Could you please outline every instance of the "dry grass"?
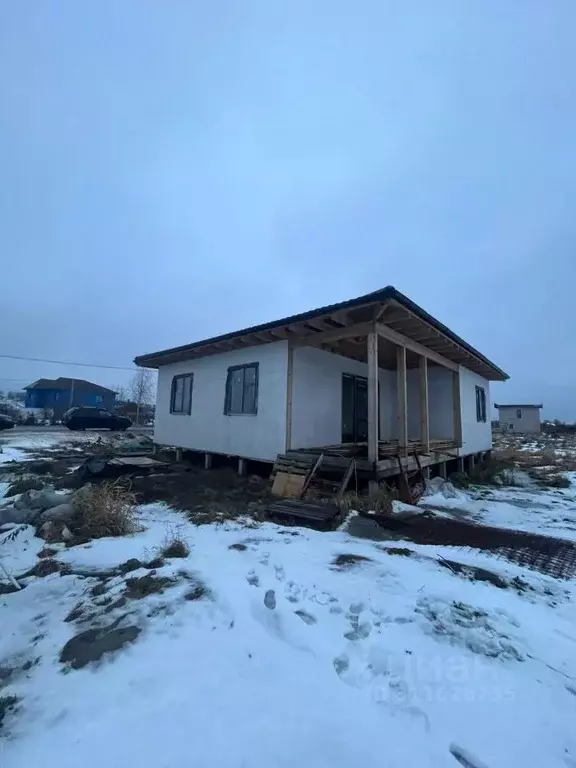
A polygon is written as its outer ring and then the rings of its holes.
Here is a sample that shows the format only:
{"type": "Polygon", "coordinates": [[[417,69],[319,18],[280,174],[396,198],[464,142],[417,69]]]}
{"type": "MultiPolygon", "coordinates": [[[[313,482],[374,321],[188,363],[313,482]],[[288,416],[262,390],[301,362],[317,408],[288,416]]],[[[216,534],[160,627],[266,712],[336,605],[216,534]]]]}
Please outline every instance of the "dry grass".
{"type": "MultiPolygon", "coordinates": [[[[343,513],[351,511],[372,511],[387,514],[392,514],[392,501],[397,497],[396,493],[387,487],[381,487],[376,492],[365,494],[360,494],[356,492],[349,492],[344,494],[340,502],[340,508],[343,513]]],[[[334,500],[330,499],[331,503],[334,500]]]]}
{"type": "Polygon", "coordinates": [[[68,525],[74,536],[86,540],[110,536],[122,536],[134,533],[137,529],[134,518],[135,497],[128,489],[116,482],[110,483],[88,484],[84,486],[74,495],[72,502],[75,513],[68,525]]]}
{"type": "Polygon", "coordinates": [[[174,538],[165,545],[161,551],[162,556],[166,558],[186,558],[190,553],[190,548],[183,539],[178,538],[174,538]]]}
{"type": "Polygon", "coordinates": [[[23,493],[29,490],[41,490],[45,484],[37,478],[33,477],[23,477],[16,480],[9,486],[4,495],[7,498],[23,493]]]}

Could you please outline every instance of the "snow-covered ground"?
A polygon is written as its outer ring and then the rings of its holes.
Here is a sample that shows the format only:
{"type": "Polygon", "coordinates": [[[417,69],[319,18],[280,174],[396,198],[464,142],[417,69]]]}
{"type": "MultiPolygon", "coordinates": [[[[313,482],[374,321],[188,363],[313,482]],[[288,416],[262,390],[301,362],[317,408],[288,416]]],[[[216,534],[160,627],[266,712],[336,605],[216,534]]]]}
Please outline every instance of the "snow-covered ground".
{"type": "MultiPolygon", "coordinates": [[[[574,623],[575,586],[473,550],[354,538],[346,529],[328,533],[243,521],[221,525],[194,526],[183,513],[158,503],[138,507],[139,532],[129,537],[100,539],[76,546],[53,545],[63,572],[23,578],[24,590],[0,595],[0,767],[43,766],[96,768],[190,768],[351,767],[464,768],[576,768],[576,629],[574,623]],[[153,563],[167,540],[176,536],[190,546],[190,556],[153,563]],[[79,657],[111,642],[119,647],[84,665],[79,657]],[[2,716],[2,697],[16,697],[15,707],[2,716]],[[144,595],[139,585],[152,583],[162,588],[144,595]],[[117,567],[135,557],[129,572],[122,574],[117,567]]],[[[489,524],[576,539],[576,472],[569,489],[542,490],[529,480],[516,487],[477,487],[461,492],[446,486],[421,501],[445,514],[489,524]]],[[[0,534],[0,563],[18,577],[39,563],[38,554],[45,545],[30,526],[7,526],[0,534]]],[[[57,433],[9,438],[3,452],[51,449],[59,442],[86,441],[86,435],[57,433]]],[[[416,511],[398,503],[396,513],[416,511]]]]}
{"type": "MultiPolygon", "coordinates": [[[[331,766],[457,766],[504,768],[533,765],[564,768],[576,765],[576,667],[573,586],[486,556],[396,542],[393,546],[355,539],[345,532],[324,533],[266,525],[191,526],[181,514],[159,504],[140,508],[143,531],[129,538],[99,540],[62,551],[58,557],[77,570],[106,569],[134,557],[146,562],[175,530],[192,548],[189,558],[169,560],[156,574],[176,580],[164,591],[104,613],[125,589],[125,578],[146,575],[146,568],[110,579],[96,597],[90,594],[98,579],[56,574],[30,580],[25,590],[0,597],[0,665],[16,669],[2,693],[19,697],[18,710],[7,715],[0,750],[2,768],[46,764],[65,768],[137,765],[141,768],[204,766],[331,766]],[[63,645],[78,632],[119,621],[119,627],[137,626],[141,631],[134,643],[82,669],[71,669],[58,660],[63,645]],[[494,570],[511,588],[499,588],[460,576],[438,563],[438,554],[494,570]],[[75,624],[63,620],[80,601],[89,620],[75,624]],[[191,583],[205,585],[207,591],[197,599],[185,599],[191,583]],[[356,564],[333,565],[338,555],[354,555],[356,564]],[[522,574],[524,588],[516,588],[512,580],[522,574]]],[[[28,567],[37,548],[28,528],[2,547],[3,563],[28,567]]]]}
{"type": "MultiPolygon", "coordinates": [[[[426,496],[422,500],[420,506],[446,512],[456,518],[498,527],[513,529],[568,539],[576,541],[576,472],[565,472],[565,476],[571,481],[570,489],[541,489],[525,475],[525,484],[511,487],[478,486],[467,491],[456,490],[448,497],[441,492],[426,496]]],[[[518,481],[523,473],[518,472],[518,481]]]]}
{"type": "Polygon", "coordinates": [[[96,432],[87,432],[51,431],[42,432],[30,431],[29,433],[18,431],[12,433],[8,431],[0,432],[0,464],[12,461],[23,461],[44,450],[55,448],[61,445],[70,445],[71,450],[80,449],[88,443],[94,442],[101,438],[101,434],[96,432]]]}

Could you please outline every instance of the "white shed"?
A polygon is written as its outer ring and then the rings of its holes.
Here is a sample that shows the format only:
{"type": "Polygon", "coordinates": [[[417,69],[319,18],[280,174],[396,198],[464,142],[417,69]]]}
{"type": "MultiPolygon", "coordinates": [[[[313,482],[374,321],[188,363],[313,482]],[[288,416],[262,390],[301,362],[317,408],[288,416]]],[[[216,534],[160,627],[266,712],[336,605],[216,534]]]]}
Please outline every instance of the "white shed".
{"type": "Polygon", "coordinates": [[[357,447],[358,457],[377,472],[390,474],[391,456],[419,454],[423,465],[487,451],[492,447],[489,382],[506,380],[506,373],[392,286],[351,300],[210,339],[137,357],[134,363],[159,370],[154,442],[202,452],[270,462],[287,451],[322,448],[337,451],[338,446],[357,447]]]}
{"type": "Polygon", "coordinates": [[[499,411],[499,425],[502,431],[513,433],[526,434],[532,434],[539,433],[541,429],[540,410],[543,404],[495,404],[495,408],[499,411]]]}

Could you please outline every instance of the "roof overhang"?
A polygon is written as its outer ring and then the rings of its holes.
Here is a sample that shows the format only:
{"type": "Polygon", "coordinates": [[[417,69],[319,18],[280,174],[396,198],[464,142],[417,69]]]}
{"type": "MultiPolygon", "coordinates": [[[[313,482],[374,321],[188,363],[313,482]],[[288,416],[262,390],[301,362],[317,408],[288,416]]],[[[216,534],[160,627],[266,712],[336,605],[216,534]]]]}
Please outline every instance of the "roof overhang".
{"type": "MultiPolygon", "coordinates": [[[[393,287],[389,287],[345,302],[316,309],[308,312],[178,347],[136,357],[134,361],[137,366],[154,368],[242,348],[286,340],[302,345],[320,345],[321,338],[330,337],[329,331],[338,336],[338,331],[351,332],[346,337],[322,344],[327,350],[363,361],[367,360],[365,336],[354,337],[352,327],[367,323],[378,323],[454,363],[462,365],[489,380],[503,381],[509,378],[507,374],[450,330],[393,287]]],[[[378,364],[384,367],[389,363],[392,368],[395,357],[392,342],[389,349],[383,343],[378,364]]]]}
{"type": "Polygon", "coordinates": [[[512,409],[525,408],[523,409],[530,408],[540,409],[544,406],[541,404],[494,404],[495,409],[504,409],[508,408],[512,409]]]}

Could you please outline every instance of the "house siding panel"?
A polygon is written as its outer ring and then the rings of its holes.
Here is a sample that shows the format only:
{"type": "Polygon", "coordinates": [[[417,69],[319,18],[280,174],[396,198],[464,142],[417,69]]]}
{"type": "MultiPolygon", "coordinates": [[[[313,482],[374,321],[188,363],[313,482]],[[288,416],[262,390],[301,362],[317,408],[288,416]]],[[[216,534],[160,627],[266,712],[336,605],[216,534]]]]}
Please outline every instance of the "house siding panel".
{"type": "MultiPolygon", "coordinates": [[[[337,444],[342,441],[342,374],[346,373],[359,376],[367,377],[368,369],[367,364],[311,347],[296,347],[294,351],[293,375],[292,422],[292,434],[291,447],[295,449],[337,444]]],[[[397,430],[396,419],[396,385],[395,372],[381,369],[379,373],[380,389],[380,421],[381,439],[392,439],[397,430]]]]}
{"type": "Polygon", "coordinates": [[[499,424],[504,431],[529,434],[534,433],[538,433],[541,431],[540,410],[534,407],[499,407],[499,424]],[[519,419],[516,412],[521,410],[521,416],[519,419]]]}
{"type": "Polygon", "coordinates": [[[462,435],[463,445],[459,452],[461,456],[492,449],[491,409],[489,381],[461,366],[460,371],[460,397],[462,413],[462,435]],[[486,393],[486,422],[478,422],[476,412],[476,386],[483,387],[486,393]]]}
{"type": "Polygon", "coordinates": [[[154,437],[155,442],[190,449],[271,461],[285,449],[287,373],[287,342],[279,342],[237,350],[166,366],[159,369],[154,437]],[[228,367],[259,362],[258,411],[256,415],[225,415],[224,408],[227,373],[228,367]],[[191,415],[170,414],[170,395],[173,375],[194,373],[191,415]]]}

